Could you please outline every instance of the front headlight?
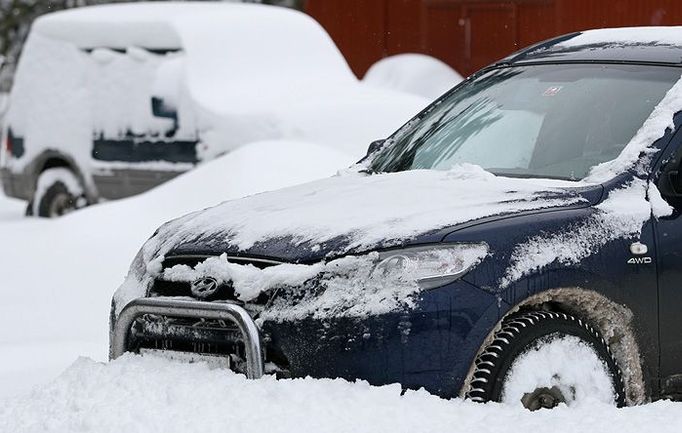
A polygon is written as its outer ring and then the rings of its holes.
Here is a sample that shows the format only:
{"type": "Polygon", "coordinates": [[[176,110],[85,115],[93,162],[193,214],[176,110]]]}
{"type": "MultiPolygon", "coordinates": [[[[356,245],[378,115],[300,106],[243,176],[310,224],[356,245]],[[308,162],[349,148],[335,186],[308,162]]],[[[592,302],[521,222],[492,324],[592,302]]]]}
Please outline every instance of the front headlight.
{"type": "Polygon", "coordinates": [[[481,261],[488,253],[488,246],[484,243],[476,244],[457,244],[413,247],[405,249],[380,252],[379,257],[379,262],[372,272],[372,278],[392,278],[407,279],[417,282],[422,289],[429,289],[439,287],[452,282],[460,278],[481,261]]]}

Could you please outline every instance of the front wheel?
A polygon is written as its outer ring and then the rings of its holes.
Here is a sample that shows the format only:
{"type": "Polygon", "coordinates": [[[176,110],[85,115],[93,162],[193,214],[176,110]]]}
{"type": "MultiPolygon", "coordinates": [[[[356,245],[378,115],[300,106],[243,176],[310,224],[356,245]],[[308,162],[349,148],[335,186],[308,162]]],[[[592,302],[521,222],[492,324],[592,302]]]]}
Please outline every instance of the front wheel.
{"type": "Polygon", "coordinates": [[[60,167],[48,169],[42,172],[38,178],[36,189],[33,199],[29,205],[27,214],[48,218],[56,218],[71,212],[81,207],[85,206],[86,202],[83,186],[75,174],[69,169],[60,167]]]}
{"type": "Polygon", "coordinates": [[[491,343],[487,345],[476,360],[474,373],[466,397],[479,402],[494,401],[512,405],[519,405],[531,410],[553,408],[562,403],[570,406],[594,400],[623,407],[625,399],[625,391],[622,376],[615,360],[603,338],[592,326],[577,317],[562,313],[535,311],[511,316],[503,321],[500,330],[496,332],[491,343]]]}

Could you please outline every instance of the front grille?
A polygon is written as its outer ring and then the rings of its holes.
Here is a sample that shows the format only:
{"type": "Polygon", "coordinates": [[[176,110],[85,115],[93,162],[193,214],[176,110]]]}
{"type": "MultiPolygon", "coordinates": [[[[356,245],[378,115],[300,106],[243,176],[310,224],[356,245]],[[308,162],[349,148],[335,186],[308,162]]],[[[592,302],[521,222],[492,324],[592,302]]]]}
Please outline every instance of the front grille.
{"type": "MultiPolygon", "coordinates": [[[[193,267],[212,256],[208,255],[179,255],[177,256],[170,256],[165,258],[162,264],[164,269],[172,267],[176,265],[187,265],[193,267]]],[[[274,260],[262,258],[245,257],[235,256],[228,256],[227,260],[232,263],[243,265],[249,264],[261,269],[281,264],[282,262],[274,260]]]]}
{"type": "MultiPolygon", "coordinates": [[[[185,282],[169,281],[158,278],[153,283],[150,293],[151,296],[176,296],[193,297],[191,290],[191,282],[185,282]]],[[[212,256],[204,255],[183,255],[181,256],[171,256],[166,258],[162,263],[163,269],[167,269],[177,265],[185,265],[193,267],[212,256]]],[[[274,260],[258,258],[231,256],[227,260],[232,263],[244,265],[250,264],[260,269],[264,269],[282,263],[274,260]]],[[[207,299],[202,299],[207,301],[224,300],[237,301],[236,295],[231,284],[227,283],[222,285],[214,295],[207,299]]],[[[269,294],[261,294],[256,300],[252,301],[253,304],[260,305],[266,304],[269,299],[269,294]]]]}
{"type": "Polygon", "coordinates": [[[175,318],[151,315],[145,315],[136,320],[132,328],[134,337],[145,347],[159,349],[186,351],[211,354],[233,352],[235,347],[242,339],[241,333],[237,327],[230,322],[175,318]],[[153,345],[148,345],[144,343],[153,343],[153,345]]]}
{"type": "MultiPolygon", "coordinates": [[[[135,319],[131,327],[128,350],[136,352],[146,349],[177,352],[190,354],[222,356],[230,358],[230,369],[240,373],[246,373],[244,341],[242,333],[236,325],[229,321],[173,317],[150,314],[145,314],[135,319]]],[[[272,372],[281,377],[287,377],[289,366],[287,358],[280,349],[271,345],[268,336],[262,336],[264,360],[272,366],[272,372]]]]}
{"type": "Polygon", "coordinates": [[[230,322],[200,319],[174,318],[149,314],[145,314],[135,320],[131,328],[131,339],[130,350],[137,351],[144,349],[149,349],[207,355],[221,355],[230,357],[233,370],[244,373],[245,363],[243,337],[237,326],[230,322]]]}

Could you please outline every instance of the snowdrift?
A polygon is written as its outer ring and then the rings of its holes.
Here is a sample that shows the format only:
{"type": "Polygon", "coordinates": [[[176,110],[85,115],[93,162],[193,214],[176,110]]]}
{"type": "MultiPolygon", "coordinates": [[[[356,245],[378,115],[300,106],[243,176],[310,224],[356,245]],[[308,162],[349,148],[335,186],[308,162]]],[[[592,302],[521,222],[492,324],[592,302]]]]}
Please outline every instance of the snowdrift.
{"type": "Polygon", "coordinates": [[[461,82],[464,78],[447,64],[429,55],[408,53],[390,56],[380,60],[370,67],[362,80],[366,84],[380,88],[390,89],[420,96],[433,100],[437,98],[461,82]]]}
{"type": "Polygon", "coordinates": [[[363,382],[350,383],[342,380],[315,380],[311,379],[277,380],[269,376],[254,382],[225,370],[211,370],[204,364],[181,364],[154,357],[127,355],[106,365],[82,357],[53,382],[37,389],[28,396],[0,403],[0,430],[7,433],[24,432],[158,432],[258,432],[372,432],[515,432],[550,431],[558,433],[592,432],[635,433],[654,431],[658,433],[677,432],[682,428],[682,405],[665,401],[643,406],[620,409],[596,402],[573,409],[562,406],[551,411],[530,412],[494,403],[482,404],[458,400],[442,400],[423,391],[409,391],[403,396],[399,385],[375,387],[363,382]]]}

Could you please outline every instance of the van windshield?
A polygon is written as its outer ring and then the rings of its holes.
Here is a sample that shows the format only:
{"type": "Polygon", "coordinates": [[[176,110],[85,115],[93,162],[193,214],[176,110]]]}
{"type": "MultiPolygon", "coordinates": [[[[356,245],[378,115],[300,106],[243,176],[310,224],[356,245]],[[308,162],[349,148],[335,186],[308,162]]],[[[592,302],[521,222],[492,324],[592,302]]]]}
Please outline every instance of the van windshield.
{"type": "Polygon", "coordinates": [[[372,163],[372,170],[378,172],[393,172],[420,169],[448,170],[455,165],[463,163],[476,164],[497,175],[517,177],[535,177],[577,180],[584,178],[594,166],[616,158],[672,86],[680,77],[682,70],[672,67],[632,65],[563,64],[505,68],[492,70],[463,85],[432,105],[420,118],[409,123],[392,137],[392,143],[379,153],[372,163]]]}

